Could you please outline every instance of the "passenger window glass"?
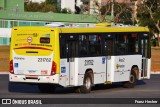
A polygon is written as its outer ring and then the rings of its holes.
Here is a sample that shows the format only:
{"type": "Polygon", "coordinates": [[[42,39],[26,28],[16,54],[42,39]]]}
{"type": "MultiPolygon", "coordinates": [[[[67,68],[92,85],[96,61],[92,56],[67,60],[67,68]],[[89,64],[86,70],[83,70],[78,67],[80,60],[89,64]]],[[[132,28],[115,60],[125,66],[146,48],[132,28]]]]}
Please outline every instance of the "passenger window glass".
{"type": "Polygon", "coordinates": [[[117,34],[115,40],[115,42],[116,50],[115,50],[117,55],[124,55],[126,50],[126,49],[127,35],[125,34],[117,34]]]}
{"type": "Polygon", "coordinates": [[[101,39],[100,35],[89,35],[89,54],[92,55],[101,55],[101,39]]]}
{"type": "Polygon", "coordinates": [[[80,35],[79,38],[79,45],[80,49],[79,47],[80,56],[86,56],[87,54],[87,36],[85,35],[80,35]]]}
{"type": "Polygon", "coordinates": [[[127,49],[128,53],[138,53],[138,49],[139,51],[138,46],[138,35],[135,33],[131,33],[133,34],[129,34],[127,35],[128,45],[127,49]]]}
{"type": "Polygon", "coordinates": [[[66,44],[65,37],[64,36],[60,36],[60,57],[62,58],[66,58],[66,44]]]}

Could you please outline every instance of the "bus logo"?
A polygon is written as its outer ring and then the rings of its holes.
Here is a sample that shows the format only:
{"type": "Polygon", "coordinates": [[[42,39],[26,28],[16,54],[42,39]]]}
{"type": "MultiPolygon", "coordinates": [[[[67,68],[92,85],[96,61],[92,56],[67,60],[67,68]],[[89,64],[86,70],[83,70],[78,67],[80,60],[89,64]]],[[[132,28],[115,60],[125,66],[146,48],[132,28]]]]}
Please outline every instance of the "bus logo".
{"type": "Polygon", "coordinates": [[[116,69],[118,69],[119,65],[117,63],[116,65],[116,69]]]}
{"type": "Polygon", "coordinates": [[[121,68],[125,68],[125,65],[122,65],[116,64],[116,69],[121,68]]]}
{"type": "Polygon", "coordinates": [[[31,43],[32,41],[32,37],[29,36],[27,39],[28,43],[31,43]]]}
{"type": "Polygon", "coordinates": [[[11,104],[11,99],[2,99],[2,104],[11,104]]]}

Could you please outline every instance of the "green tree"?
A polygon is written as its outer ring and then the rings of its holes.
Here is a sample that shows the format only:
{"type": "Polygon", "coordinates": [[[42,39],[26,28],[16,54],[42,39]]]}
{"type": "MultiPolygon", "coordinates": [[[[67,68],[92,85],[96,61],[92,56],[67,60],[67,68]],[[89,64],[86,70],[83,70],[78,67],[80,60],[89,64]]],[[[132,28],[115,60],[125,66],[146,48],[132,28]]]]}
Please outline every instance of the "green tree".
{"type": "Polygon", "coordinates": [[[70,9],[66,8],[65,8],[61,10],[61,13],[66,13],[71,14],[72,13],[70,9]]]}
{"type": "Polygon", "coordinates": [[[42,12],[57,12],[57,9],[56,4],[47,4],[46,2],[42,2],[40,5],[41,10],[39,11],[42,12]]]}
{"type": "Polygon", "coordinates": [[[55,4],[49,4],[46,2],[39,3],[33,2],[29,2],[31,3],[25,4],[25,11],[34,12],[57,12],[57,5],[55,4]]]}
{"type": "Polygon", "coordinates": [[[25,5],[25,11],[34,12],[38,12],[40,10],[39,7],[39,3],[30,2],[30,3],[25,5]]]}
{"type": "Polygon", "coordinates": [[[103,4],[97,3],[99,2],[95,0],[95,4],[94,2],[95,6],[93,8],[89,8],[91,7],[87,4],[86,4],[81,7],[82,13],[84,12],[84,14],[86,10],[89,11],[92,9],[93,11],[94,9],[96,13],[92,14],[92,16],[96,18],[98,21],[99,22],[111,22],[111,21],[115,23],[131,24],[132,24],[132,10],[125,2],[123,3],[114,3],[114,18],[113,16],[110,20],[107,16],[111,16],[112,2],[112,0],[109,0],[105,3],[107,4],[103,4]],[[89,6],[86,6],[87,5],[89,6]]]}
{"type": "Polygon", "coordinates": [[[119,23],[128,24],[132,24],[132,12],[133,12],[131,8],[125,3],[124,2],[122,3],[115,3],[114,6],[114,18],[112,19],[114,23],[119,23]]]}
{"type": "Polygon", "coordinates": [[[45,2],[48,4],[57,4],[57,0],[46,0],[45,2]]]}
{"type": "Polygon", "coordinates": [[[142,0],[144,1],[140,3],[137,7],[138,7],[137,10],[137,17],[139,21],[138,23],[142,26],[148,26],[151,32],[155,34],[157,34],[159,42],[159,47],[160,45],[160,0],[142,0]]]}

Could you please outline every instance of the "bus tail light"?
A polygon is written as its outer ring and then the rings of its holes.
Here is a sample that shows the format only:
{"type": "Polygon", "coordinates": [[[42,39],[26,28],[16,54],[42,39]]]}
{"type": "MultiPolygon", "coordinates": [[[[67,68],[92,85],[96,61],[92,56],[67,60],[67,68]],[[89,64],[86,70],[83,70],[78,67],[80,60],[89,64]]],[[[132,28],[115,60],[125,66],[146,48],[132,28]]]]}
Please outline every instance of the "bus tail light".
{"type": "Polygon", "coordinates": [[[53,60],[52,64],[51,75],[52,75],[56,74],[56,66],[57,66],[55,62],[53,60]]]}
{"type": "Polygon", "coordinates": [[[14,74],[13,64],[13,60],[11,60],[10,63],[10,73],[13,74],[14,74]]]}

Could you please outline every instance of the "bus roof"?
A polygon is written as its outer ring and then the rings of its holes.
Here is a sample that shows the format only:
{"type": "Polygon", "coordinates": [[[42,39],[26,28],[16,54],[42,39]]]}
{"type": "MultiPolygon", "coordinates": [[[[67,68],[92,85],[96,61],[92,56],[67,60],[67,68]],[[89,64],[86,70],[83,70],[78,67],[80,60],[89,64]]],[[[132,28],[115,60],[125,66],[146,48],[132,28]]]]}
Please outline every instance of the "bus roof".
{"type": "Polygon", "coordinates": [[[63,33],[91,33],[89,32],[96,33],[111,32],[149,32],[149,29],[145,27],[94,27],[92,28],[60,28],[62,34],[63,33]]]}
{"type": "Polygon", "coordinates": [[[145,27],[92,27],[78,28],[66,27],[68,28],[64,27],[54,28],[43,26],[44,27],[40,26],[26,26],[22,27],[13,27],[13,29],[24,30],[31,30],[33,31],[38,30],[42,30],[42,29],[46,31],[54,30],[58,30],[60,34],[61,33],[96,33],[111,32],[149,32],[149,29],[145,27]]]}

